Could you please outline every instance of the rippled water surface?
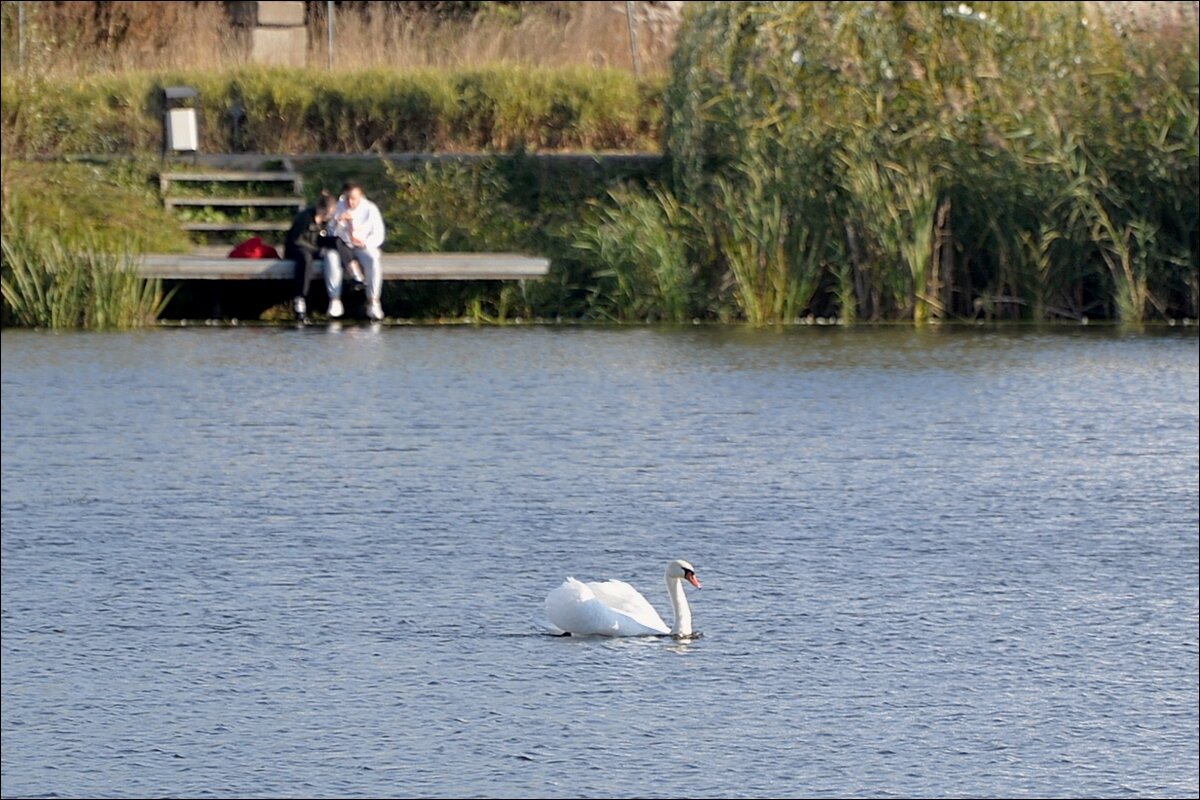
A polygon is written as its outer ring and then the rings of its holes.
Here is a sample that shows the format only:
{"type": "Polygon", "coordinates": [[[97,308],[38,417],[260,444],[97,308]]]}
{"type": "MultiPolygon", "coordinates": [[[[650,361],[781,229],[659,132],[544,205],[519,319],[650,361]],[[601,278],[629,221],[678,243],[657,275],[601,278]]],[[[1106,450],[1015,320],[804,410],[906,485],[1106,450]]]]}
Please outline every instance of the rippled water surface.
{"type": "Polygon", "coordinates": [[[116,335],[3,332],[2,786],[4,796],[697,796],[1196,796],[1198,782],[1198,340],[1195,333],[1123,334],[1110,330],[1004,331],[454,328],[187,329],[116,335]],[[662,569],[672,557],[693,561],[705,588],[689,592],[699,640],[609,640],[545,636],[533,625],[545,594],[566,576],[628,579],[669,619],[662,569]]]}

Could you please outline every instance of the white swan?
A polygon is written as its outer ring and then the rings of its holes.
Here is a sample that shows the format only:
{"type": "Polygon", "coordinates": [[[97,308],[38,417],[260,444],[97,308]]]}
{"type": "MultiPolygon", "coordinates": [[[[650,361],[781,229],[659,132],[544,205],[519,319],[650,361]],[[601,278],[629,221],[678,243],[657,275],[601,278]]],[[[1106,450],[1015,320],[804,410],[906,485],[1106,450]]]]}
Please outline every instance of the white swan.
{"type": "Polygon", "coordinates": [[[618,580],[584,583],[570,577],[547,595],[544,606],[546,617],[556,634],[599,635],[619,637],[649,635],[670,635],[682,638],[693,636],[690,608],[682,584],[685,579],[697,588],[702,588],[693,566],[685,560],[675,560],[668,564],[665,575],[668,593],[674,610],[674,625],[669,629],[648,601],[628,583],[618,580]]]}

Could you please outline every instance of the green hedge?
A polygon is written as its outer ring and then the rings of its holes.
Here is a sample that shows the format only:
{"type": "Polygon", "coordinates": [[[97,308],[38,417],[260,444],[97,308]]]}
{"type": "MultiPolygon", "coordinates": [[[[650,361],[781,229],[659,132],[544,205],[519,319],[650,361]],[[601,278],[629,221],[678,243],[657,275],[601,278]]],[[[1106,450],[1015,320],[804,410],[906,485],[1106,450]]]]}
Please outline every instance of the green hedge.
{"type": "Polygon", "coordinates": [[[102,74],[80,79],[39,77],[8,70],[0,80],[4,152],[11,157],[156,153],[162,147],[163,87],[185,85],[197,88],[201,147],[204,152],[337,153],[432,151],[589,150],[658,151],[661,122],[661,81],[636,79],[619,70],[501,68],[474,70],[399,72],[382,69],[350,73],[268,67],[250,67],[226,72],[197,74],[102,74]]]}

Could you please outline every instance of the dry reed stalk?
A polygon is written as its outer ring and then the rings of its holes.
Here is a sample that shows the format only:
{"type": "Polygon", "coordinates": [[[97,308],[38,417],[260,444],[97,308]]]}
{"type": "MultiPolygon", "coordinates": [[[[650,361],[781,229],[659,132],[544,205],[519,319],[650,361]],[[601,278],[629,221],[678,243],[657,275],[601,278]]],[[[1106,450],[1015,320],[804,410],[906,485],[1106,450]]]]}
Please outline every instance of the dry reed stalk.
{"type": "MultiPolygon", "coordinates": [[[[480,15],[469,21],[439,20],[432,15],[399,11],[388,5],[368,6],[364,13],[337,12],[334,21],[334,64],[336,69],[353,70],[382,66],[400,69],[478,67],[502,64],[540,67],[579,66],[633,69],[624,3],[548,2],[526,11],[518,22],[510,22],[480,15]]],[[[661,23],[654,26],[655,36],[648,29],[638,35],[638,58],[645,74],[666,74],[675,30],[661,23]]],[[[327,21],[323,18],[310,21],[309,64],[323,64],[328,62],[327,21]]],[[[649,25],[634,9],[641,28],[649,25]]]]}
{"type": "Polygon", "coordinates": [[[231,30],[222,3],[188,3],[153,0],[149,2],[132,2],[125,0],[103,3],[68,0],[67,2],[27,4],[26,55],[27,67],[43,74],[83,75],[101,71],[210,68],[235,64],[242,50],[236,32],[231,30]]]}

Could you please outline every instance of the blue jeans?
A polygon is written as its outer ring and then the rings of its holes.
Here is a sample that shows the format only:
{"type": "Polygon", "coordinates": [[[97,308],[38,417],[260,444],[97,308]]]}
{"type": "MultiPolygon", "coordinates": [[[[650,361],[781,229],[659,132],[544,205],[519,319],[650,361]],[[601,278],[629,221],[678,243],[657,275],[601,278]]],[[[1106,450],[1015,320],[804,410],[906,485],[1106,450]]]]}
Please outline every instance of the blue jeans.
{"type": "MultiPolygon", "coordinates": [[[[350,251],[363,269],[366,283],[365,288],[368,302],[381,300],[382,279],[381,250],[377,248],[365,248],[351,247],[350,251]]],[[[338,249],[326,249],[324,253],[324,272],[326,287],[330,300],[340,299],[343,275],[343,267],[338,249]]]]}

